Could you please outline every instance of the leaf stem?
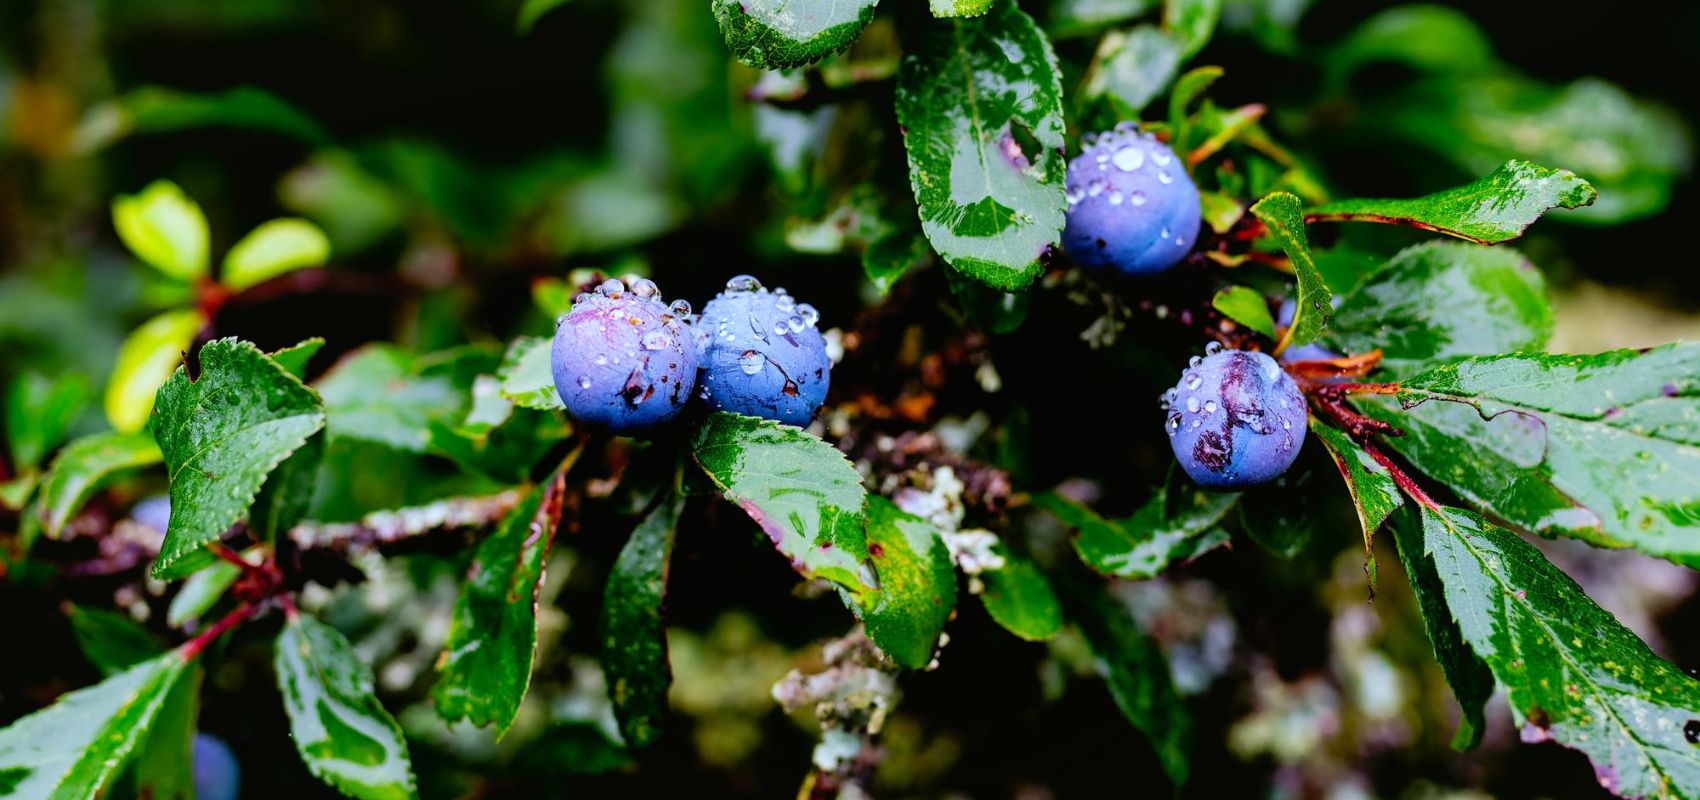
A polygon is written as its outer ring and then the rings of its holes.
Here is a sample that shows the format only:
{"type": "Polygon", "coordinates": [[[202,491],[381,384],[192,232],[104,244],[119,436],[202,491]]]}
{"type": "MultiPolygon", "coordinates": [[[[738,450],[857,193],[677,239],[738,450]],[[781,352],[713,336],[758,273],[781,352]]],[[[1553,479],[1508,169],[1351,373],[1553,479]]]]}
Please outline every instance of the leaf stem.
{"type": "Polygon", "coordinates": [[[263,603],[251,603],[240,606],[198,634],[179,648],[182,658],[189,661],[201,654],[204,650],[225,633],[245,622],[257,614],[263,607],[263,603]]]}

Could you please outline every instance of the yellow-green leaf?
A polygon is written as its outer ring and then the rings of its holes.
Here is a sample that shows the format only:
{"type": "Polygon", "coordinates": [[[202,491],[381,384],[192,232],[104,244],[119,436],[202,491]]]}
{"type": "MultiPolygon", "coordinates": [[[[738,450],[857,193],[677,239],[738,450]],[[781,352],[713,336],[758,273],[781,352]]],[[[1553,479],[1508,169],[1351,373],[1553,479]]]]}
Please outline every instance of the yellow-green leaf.
{"type": "Polygon", "coordinates": [[[187,281],[203,277],[208,271],[208,225],[199,206],[170,181],[158,180],[135,195],[121,195],[112,202],[113,222],[122,241],[139,258],[167,275],[187,281]]]}
{"type": "Polygon", "coordinates": [[[221,272],[221,280],[230,289],[239,291],[295,270],[324,264],[330,256],[330,242],[320,228],[307,220],[296,218],[281,218],[261,224],[235,244],[226,255],[221,272]]]}
{"type": "Polygon", "coordinates": [[[206,320],[198,309],[180,309],[163,313],[149,320],[132,332],[119,349],[116,363],[108,384],[105,399],[106,414],[113,427],[121,432],[132,433],[144,429],[153,406],[156,392],[176,368],[206,320]]]}

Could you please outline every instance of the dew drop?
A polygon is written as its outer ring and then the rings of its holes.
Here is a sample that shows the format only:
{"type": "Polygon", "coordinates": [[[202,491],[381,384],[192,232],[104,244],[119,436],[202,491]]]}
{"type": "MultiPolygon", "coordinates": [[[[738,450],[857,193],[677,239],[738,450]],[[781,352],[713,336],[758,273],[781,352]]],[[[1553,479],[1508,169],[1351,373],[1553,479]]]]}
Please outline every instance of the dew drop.
{"type": "Polygon", "coordinates": [[[1168,426],[1169,435],[1172,436],[1176,435],[1180,427],[1181,421],[1181,416],[1177,414],[1176,415],[1170,416],[1168,420],[1168,426]]]}
{"type": "Polygon", "coordinates": [[[729,279],[726,284],[726,291],[735,293],[750,292],[756,291],[762,288],[762,284],[755,277],[745,274],[740,274],[729,279]]]}
{"type": "Polygon", "coordinates": [[[753,350],[747,350],[739,357],[739,363],[741,371],[748,375],[755,375],[763,369],[765,360],[761,354],[753,350]]]}
{"type": "Polygon", "coordinates": [[[776,322],[773,327],[773,333],[777,335],[783,335],[787,333],[788,329],[785,323],[782,321],[780,322],[776,322]]]}
{"type": "Polygon", "coordinates": [[[1184,237],[1177,236],[1174,240],[1174,244],[1178,246],[1184,246],[1184,237]]]}
{"type": "Polygon", "coordinates": [[[1151,156],[1154,163],[1159,166],[1168,166],[1173,160],[1173,156],[1167,149],[1159,146],[1153,146],[1151,156]]]}
{"type": "Polygon", "coordinates": [[[1111,192],[1109,199],[1110,205],[1119,206],[1124,202],[1124,196],[1122,192],[1118,191],[1111,192]]]}
{"type": "Polygon", "coordinates": [[[1171,235],[1170,228],[1165,227],[1160,230],[1159,235],[1160,238],[1167,238],[1171,235]]]}
{"type": "Polygon", "coordinates": [[[1166,171],[1159,171],[1158,175],[1158,179],[1161,184],[1171,184],[1173,181],[1173,176],[1166,171]]]}
{"type": "Polygon", "coordinates": [[[1223,350],[1223,345],[1219,342],[1214,341],[1207,343],[1205,348],[1205,352],[1207,356],[1215,355],[1223,350]]]}
{"type": "Polygon", "coordinates": [[[1691,744],[1700,745],[1700,719],[1696,719],[1687,721],[1683,729],[1685,739],[1691,744]]]}
{"type": "Polygon", "coordinates": [[[1211,414],[1216,412],[1218,408],[1217,402],[1214,399],[1206,401],[1204,405],[1204,410],[1206,414],[1211,414]]]}
{"type": "Polygon", "coordinates": [[[687,300],[681,299],[677,299],[670,304],[669,311],[676,316],[682,318],[689,318],[693,310],[691,305],[687,300]]]}
{"type": "Polygon", "coordinates": [[[592,380],[587,376],[582,376],[577,380],[577,385],[582,389],[589,389],[592,384],[592,380]]]}
{"type": "Polygon", "coordinates": [[[801,317],[797,316],[791,316],[785,323],[791,333],[800,333],[806,326],[801,317]]]}
{"type": "Polygon", "coordinates": [[[1130,202],[1135,206],[1141,206],[1145,205],[1147,201],[1147,197],[1143,191],[1139,191],[1135,190],[1130,197],[1130,202]]]}
{"type": "Polygon", "coordinates": [[[590,300],[592,295],[590,293],[580,292],[573,298],[572,305],[575,307],[590,300]]]}
{"type": "Polygon", "coordinates": [[[1195,355],[1189,358],[1189,367],[1196,368],[1202,363],[1202,357],[1195,355]]]}
{"type": "Polygon", "coordinates": [[[1200,404],[1196,396],[1192,396],[1187,399],[1186,405],[1188,413],[1197,413],[1200,408],[1200,404]]]}
{"type": "Polygon", "coordinates": [[[657,329],[649,332],[640,338],[640,345],[647,350],[659,350],[663,349],[667,346],[669,339],[668,335],[662,330],[657,329]]]}
{"type": "Polygon", "coordinates": [[[640,278],[631,284],[630,290],[636,297],[645,299],[653,297],[657,295],[659,290],[654,281],[646,278],[640,278]]]}
{"type": "Polygon", "coordinates": [[[1114,162],[1117,168],[1125,172],[1131,172],[1140,168],[1144,163],[1145,157],[1140,147],[1128,146],[1117,151],[1114,156],[1114,162]]]}
{"type": "Polygon", "coordinates": [[[775,306],[779,311],[787,313],[791,312],[795,308],[795,303],[794,299],[784,292],[782,288],[775,291],[776,297],[775,302],[775,306]]]}
{"type": "Polygon", "coordinates": [[[610,278],[602,283],[596,288],[596,292],[601,295],[614,299],[621,297],[624,293],[626,288],[623,282],[615,278],[610,278]]]}
{"type": "Polygon", "coordinates": [[[1078,188],[1070,188],[1067,193],[1066,198],[1070,206],[1076,205],[1084,199],[1084,192],[1078,188]]]}
{"type": "Polygon", "coordinates": [[[1291,430],[1292,425],[1290,420],[1282,420],[1282,426],[1283,430],[1291,430]]]}
{"type": "Polygon", "coordinates": [[[818,311],[810,304],[805,303],[797,305],[796,312],[802,319],[807,326],[814,327],[818,323],[819,317],[818,311]]]}
{"type": "Polygon", "coordinates": [[[1107,184],[1100,180],[1094,180],[1089,184],[1087,193],[1089,197],[1096,197],[1102,194],[1107,189],[1107,184]]]}
{"type": "Polygon", "coordinates": [[[594,358],[594,364],[598,366],[604,366],[608,364],[608,359],[604,355],[599,355],[594,358]]]}
{"type": "Polygon", "coordinates": [[[1188,380],[1187,385],[1189,389],[1196,390],[1202,385],[1202,378],[1195,375],[1188,380]]]}
{"type": "Polygon", "coordinates": [[[555,327],[558,328],[566,321],[569,315],[567,314],[562,314],[556,317],[555,323],[555,327]]]}
{"type": "Polygon", "coordinates": [[[1195,430],[1201,427],[1203,420],[1195,418],[1192,422],[1190,427],[1195,430]]]}

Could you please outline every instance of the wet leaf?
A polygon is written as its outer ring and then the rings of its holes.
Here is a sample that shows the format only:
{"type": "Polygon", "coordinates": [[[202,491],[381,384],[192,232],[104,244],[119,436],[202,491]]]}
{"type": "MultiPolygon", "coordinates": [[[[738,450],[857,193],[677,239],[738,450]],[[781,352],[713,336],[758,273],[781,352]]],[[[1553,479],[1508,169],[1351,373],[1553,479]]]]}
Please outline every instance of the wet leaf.
{"type": "MultiPolygon", "coordinates": [[[[205,615],[224,595],[240,575],[240,568],[222,559],[202,569],[194,572],[185,579],[168,607],[167,624],[173,627],[179,627],[205,615]]],[[[256,547],[242,553],[242,557],[252,563],[258,563],[260,550],[256,547]]]]}
{"type": "Polygon", "coordinates": [[[713,12],[728,47],[738,60],[756,69],[787,69],[809,65],[848,48],[873,18],[877,0],[836,0],[829,2],[814,0],[713,0],[713,12]]]}
{"type": "MultiPolygon", "coordinates": [[[[1548,562],[1532,545],[1470,512],[1457,509],[1420,507],[1421,531],[1401,536],[1415,544],[1419,535],[1424,559],[1430,559],[1463,640],[1505,689],[1515,722],[1523,728],[1524,741],[1554,741],[1587,754],[1601,785],[1621,797],[1682,797],[1700,784],[1700,748],[1691,739],[1700,703],[1700,683],[1651,652],[1636,636],[1588,598],[1575,582],[1548,562]]],[[[1465,702],[1478,702],[1480,690],[1465,702]]]]}
{"type": "Polygon", "coordinates": [[[664,596],[676,529],[684,504],[684,495],[673,495],[663,499],[634,530],[614,564],[605,587],[600,629],[602,638],[602,662],[610,696],[623,738],[633,749],[648,747],[660,737],[668,708],[667,694],[672,681],[663,614],[664,596]]]}
{"type": "Polygon", "coordinates": [[[146,426],[159,389],[177,368],[198,333],[206,324],[206,317],[198,309],[179,309],[165,312],[145,322],[131,333],[121,345],[107,387],[104,403],[107,416],[115,429],[127,433],[139,432],[146,426]]]}
{"type": "Polygon", "coordinates": [[[1593,186],[1569,170],[1547,168],[1526,161],[1510,160],[1489,175],[1467,185],[1413,199],[1360,199],[1333,201],[1313,208],[1305,215],[1306,221],[1361,221],[1405,225],[1443,233],[1481,244],[1497,244],[1516,238],[1541,215],[1555,208],[1573,209],[1592,204],[1599,195],[1593,186]]]}
{"type": "Polygon", "coordinates": [[[93,686],[65,694],[51,706],[21,718],[0,731],[0,793],[19,798],[81,798],[91,800],[110,790],[112,781],[138,743],[147,736],[177,684],[192,670],[191,662],[175,651],[146,660],[93,686]]]}
{"type": "Polygon", "coordinates": [[[1466,356],[1543,351],[1554,326],[1541,272],[1514,249],[1481,247],[1457,242],[1432,242],[1404,249],[1342,301],[1325,338],[1341,353],[1362,353],[1379,348],[1384,353],[1380,368],[1391,379],[1466,356]]]}
{"type": "Polygon", "coordinates": [[[343,794],[364,800],[404,800],[416,796],[414,773],[400,727],[375,697],[371,671],[340,632],[310,617],[296,616],[283,627],[276,640],[274,666],[296,749],[311,773],[343,794]]]}
{"type": "Polygon", "coordinates": [[[1103,36],[1082,84],[1082,94],[1088,101],[1108,96],[1119,117],[1136,119],[1148,104],[1167,89],[1174,80],[1183,56],[1183,43],[1153,25],[1141,25],[1125,32],[1114,31],[1103,36]]]}
{"type": "Polygon", "coordinates": [[[1276,347],[1276,352],[1310,343],[1319,338],[1333,314],[1333,293],[1322,277],[1310,253],[1299,199],[1290,193],[1278,192],[1266,196],[1251,207],[1250,212],[1265,224],[1270,235],[1288,256],[1297,280],[1297,304],[1294,318],[1276,347]]]}
{"type": "Polygon", "coordinates": [[[828,579],[859,599],[879,588],[870,564],[863,514],[865,495],[860,475],[839,450],[796,427],[719,411],[700,424],[692,442],[692,457],[725,496],[745,510],[803,577],[828,579]]]}
{"type": "Polygon", "coordinates": [[[296,218],[281,218],[261,224],[231,247],[224,260],[220,276],[221,281],[233,291],[239,291],[295,270],[322,265],[330,258],[330,242],[322,230],[307,220],[296,218]]]}
{"type": "Polygon", "coordinates": [[[429,442],[431,418],[459,413],[464,403],[451,378],[440,374],[425,374],[418,359],[403,349],[387,344],[374,344],[358,349],[337,362],[316,384],[328,416],[327,429],[331,437],[369,441],[412,452],[424,452],[429,442]]]}
{"type": "Polygon", "coordinates": [[[1564,534],[1606,547],[1630,547],[1686,565],[1700,567],[1700,488],[1693,480],[1700,466],[1700,343],[1678,343],[1645,351],[1621,350],[1592,355],[1507,355],[1472,358],[1435,368],[1405,380],[1398,401],[1412,407],[1403,411],[1387,400],[1363,400],[1363,410],[1402,428],[1406,434],[1386,441],[1421,471],[1445,484],[1481,510],[1520,528],[1546,535],[1564,534]]]}
{"type": "Polygon", "coordinates": [[[1493,673],[1464,640],[1453,612],[1448,608],[1445,587],[1434,562],[1426,553],[1421,520],[1418,509],[1408,508],[1391,518],[1390,530],[1394,536],[1399,556],[1404,566],[1437,661],[1460,707],[1460,723],[1452,743],[1454,748],[1462,750],[1472,749],[1478,745],[1485,730],[1484,708],[1495,689],[1493,673]]]}
{"type": "Polygon", "coordinates": [[[1366,64],[1386,62],[1400,63],[1423,71],[1474,75],[1497,68],[1491,40],[1469,17],[1459,10],[1439,5],[1407,5],[1387,9],[1365,20],[1339,43],[1322,63],[1335,82],[1366,64]]]}
{"type": "Polygon", "coordinates": [[[64,527],[93,493],[114,477],[125,472],[161,463],[162,455],[152,436],[146,432],[125,434],[108,432],[80,438],[63,448],[53,462],[40,493],[41,515],[44,533],[56,539],[64,527]]]}
{"type": "Polygon", "coordinates": [[[1157,493],[1127,519],[1107,520],[1085,506],[1051,492],[1034,497],[1034,505],[1055,515],[1075,533],[1073,545],[1083,561],[1099,573],[1138,580],[1154,577],[1175,563],[1187,561],[1227,542],[1228,536],[1217,525],[1240,497],[1237,493],[1208,492],[1188,484],[1175,482],[1157,493]]]}
{"type": "Polygon", "coordinates": [[[326,342],[323,338],[314,337],[302,341],[295,345],[275,351],[269,354],[272,359],[297,378],[305,381],[307,376],[307,366],[312,357],[320,351],[326,342]]]}
{"type": "Polygon", "coordinates": [[[564,484],[559,472],[549,483],[534,489],[509,512],[495,533],[480,544],[454,611],[445,652],[439,663],[439,677],[432,693],[438,715],[447,721],[467,720],[478,726],[494,725],[499,737],[507,732],[530,685],[536,643],[537,599],[547,555],[560,520],[564,484]]]}
{"type": "Polygon", "coordinates": [[[1163,18],[1164,30],[1177,38],[1182,45],[1182,57],[1190,57],[1204,47],[1210,39],[1222,12],[1223,0],[1165,0],[1163,18]]]}
{"type": "Polygon", "coordinates": [[[934,17],[943,18],[975,17],[988,13],[998,0],[929,0],[929,7],[934,17]]]}
{"type": "Polygon", "coordinates": [[[1013,553],[1000,544],[997,553],[1004,558],[1004,566],[998,569],[982,571],[978,576],[983,585],[980,598],[990,616],[1001,626],[1020,638],[1030,641],[1048,640],[1059,632],[1063,622],[1061,605],[1048,579],[1031,560],[1013,553]]]}
{"type": "Polygon", "coordinates": [[[1053,39],[1087,35],[1141,16],[1155,6],[1154,0],[1052,0],[1047,11],[1045,29],[1053,39]]]}
{"type": "Polygon", "coordinates": [[[884,497],[873,496],[868,499],[866,535],[872,563],[879,579],[879,592],[858,606],[870,639],[900,665],[912,669],[925,668],[932,659],[938,639],[956,604],[956,573],[949,550],[934,525],[906,513],[884,497]]]}
{"type": "Polygon", "coordinates": [[[6,393],[5,408],[5,430],[14,469],[20,471],[33,470],[61,441],[88,403],[90,388],[84,379],[74,373],[51,377],[35,372],[26,372],[16,377],[6,393]]]}
{"type": "Polygon", "coordinates": [[[244,517],[267,476],[325,425],[325,412],[314,392],[252,344],[231,338],[212,341],[200,349],[200,377],[192,382],[183,367],[160,389],[154,431],[170,480],[171,510],[169,529],[150,574],[157,579],[180,577],[212,560],[204,548],[244,517]]]}
{"type": "Polygon", "coordinates": [[[1012,292],[1025,288],[1043,271],[1043,262],[1059,240],[1064,221],[1065,195],[1064,125],[1059,71],[1049,43],[1013,0],[998,0],[986,16],[924,25],[904,59],[898,76],[896,108],[907,150],[910,176],[925,234],[935,250],[957,270],[994,288],[1012,292]]]}
{"type": "Polygon", "coordinates": [[[1373,537],[1387,519],[1403,502],[1397,485],[1388,471],[1345,433],[1312,416],[1310,428],[1325,447],[1344,479],[1358,517],[1363,535],[1367,571],[1372,588],[1376,579],[1373,537]]]}
{"type": "Polygon", "coordinates": [[[150,729],[145,735],[134,761],[136,796],[145,800],[195,800],[195,783],[194,744],[200,707],[199,698],[203,671],[195,665],[171,687],[150,729]]]}

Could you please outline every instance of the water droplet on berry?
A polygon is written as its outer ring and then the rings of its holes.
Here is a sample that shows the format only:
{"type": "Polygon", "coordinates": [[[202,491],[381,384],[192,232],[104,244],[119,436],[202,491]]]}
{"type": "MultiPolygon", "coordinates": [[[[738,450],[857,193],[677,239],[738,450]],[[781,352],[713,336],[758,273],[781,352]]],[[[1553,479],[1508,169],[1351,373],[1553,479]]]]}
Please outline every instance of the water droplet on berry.
{"type": "Polygon", "coordinates": [[[1070,188],[1067,193],[1066,198],[1070,206],[1076,205],[1084,199],[1084,192],[1078,188],[1070,188]]]}
{"type": "Polygon", "coordinates": [[[1118,191],[1113,191],[1109,198],[1109,202],[1113,205],[1118,206],[1124,202],[1124,196],[1122,192],[1118,191]]]}
{"type": "Polygon", "coordinates": [[[1206,414],[1216,413],[1219,404],[1213,399],[1207,401],[1204,405],[1204,410],[1206,414]]]}
{"type": "Polygon", "coordinates": [[[1173,176],[1166,171],[1159,171],[1158,175],[1158,179],[1161,184],[1171,184],[1173,181],[1173,176]]]}
{"type": "Polygon", "coordinates": [[[1188,380],[1187,385],[1190,390],[1196,390],[1202,385],[1202,378],[1198,376],[1194,375],[1188,380]]]}
{"type": "Polygon", "coordinates": [[[608,360],[606,356],[599,355],[594,358],[594,364],[598,366],[604,366],[608,364],[608,360]]]}
{"type": "Polygon", "coordinates": [[[687,301],[683,299],[677,299],[672,302],[669,307],[669,311],[677,317],[687,319],[691,316],[693,310],[691,304],[687,301]]]}
{"type": "Polygon", "coordinates": [[[755,375],[763,369],[765,360],[760,353],[752,350],[747,350],[739,358],[740,369],[747,375],[755,375]]]}
{"type": "Polygon", "coordinates": [[[1174,240],[1174,244],[1178,246],[1184,246],[1184,237],[1177,236],[1174,240]]]}
{"type": "Polygon", "coordinates": [[[641,346],[647,350],[659,350],[663,349],[668,345],[669,337],[664,331],[659,330],[653,330],[643,335],[640,340],[641,346]]]}
{"type": "Polygon", "coordinates": [[[1187,399],[1186,405],[1188,413],[1197,413],[1201,407],[1198,399],[1196,396],[1192,396],[1187,399]]]}
{"type": "Polygon", "coordinates": [[[1125,172],[1131,172],[1140,168],[1144,164],[1145,156],[1140,147],[1128,146],[1117,151],[1114,156],[1114,164],[1121,170],[1125,172]]]}
{"type": "Polygon", "coordinates": [[[797,316],[793,316],[786,320],[786,325],[792,333],[800,333],[806,326],[801,318],[797,316]]]}
{"type": "Polygon", "coordinates": [[[596,289],[596,293],[612,299],[617,299],[623,295],[626,289],[624,283],[616,278],[610,278],[602,283],[596,289]]]}
{"type": "Polygon", "coordinates": [[[1205,351],[1207,356],[1215,355],[1223,350],[1223,345],[1219,342],[1213,341],[1206,344],[1205,351]]]}
{"type": "Polygon", "coordinates": [[[569,315],[564,313],[556,317],[555,323],[555,327],[558,328],[565,323],[569,315]]]}
{"type": "Polygon", "coordinates": [[[580,292],[573,298],[572,305],[575,307],[591,299],[591,293],[580,292]]]}
{"type": "Polygon", "coordinates": [[[794,299],[785,293],[783,289],[775,290],[776,297],[775,302],[775,306],[779,311],[788,313],[794,309],[795,305],[794,299]]]}
{"type": "Polygon", "coordinates": [[[587,376],[582,376],[577,380],[577,385],[582,389],[589,389],[592,384],[592,380],[587,376]]]}
{"type": "Polygon", "coordinates": [[[762,285],[755,277],[745,274],[740,274],[728,280],[725,287],[727,292],[739,293],[756,291],[761,289],[762,285]]]}
{"type": "Polygon", "coordinates": [[[630,290],[636,297],[645,299],[653,297],[657,295],[659,290],[654,281],[646,278],[639,278],[631,284],[630,290]]]}
{"type": "Polygon", "coordinates": [[[776,322],[773,328],[773,333],[777,335],[783,335],[788,331],[786,324],[782,321],[780,322],[776,322]]]}
{"type": "Polygon", "coordinates": [[[1144,192],[1135,190],[1130,197],[1130,202],[1135,206],[1143,206],[1147,201],[1147,197],[1144,192]]]}
{"type": "Polygon", "coordinates": [[[1173,161],[1173,157],[1167,149],[1159,146],[1153,146],[1151,156],[1154,163],[1159,166],[1167,166],[1173,161]]]}
{"type": "Polygon", "coordinates": [[[1096,179],[1089,183],[1087,193],[1089,197],[1096,197],[1102,194],[1108,188],[1106,182],[1096,179]]]}
{"type": "Polygon", "coordinates": [[[1202,363],[1202,357],[1195,355],[1189,358],[1189,367],[1196,368],[1202,363]]]}
{"type": "Polygon", "coordinates": [[[1181,415],[1177,414],[1168,418],[1168,427],[1169,435],[1172,436],[1176,435],[1180,427],[1181,419],[1181,415]]]}
{"type": "Polygon", "coordinates": [[[812,305],[804,303],[797,306],[796,311],[808,327],[815,327],[819,319],[819,313],[812,305]]]}
{"type": "Polygon", "coordinates": [[[1165,227],[1160,230],[1159,237],[1167,239],[1170,235],[1170,228],[1165,227]]]}

